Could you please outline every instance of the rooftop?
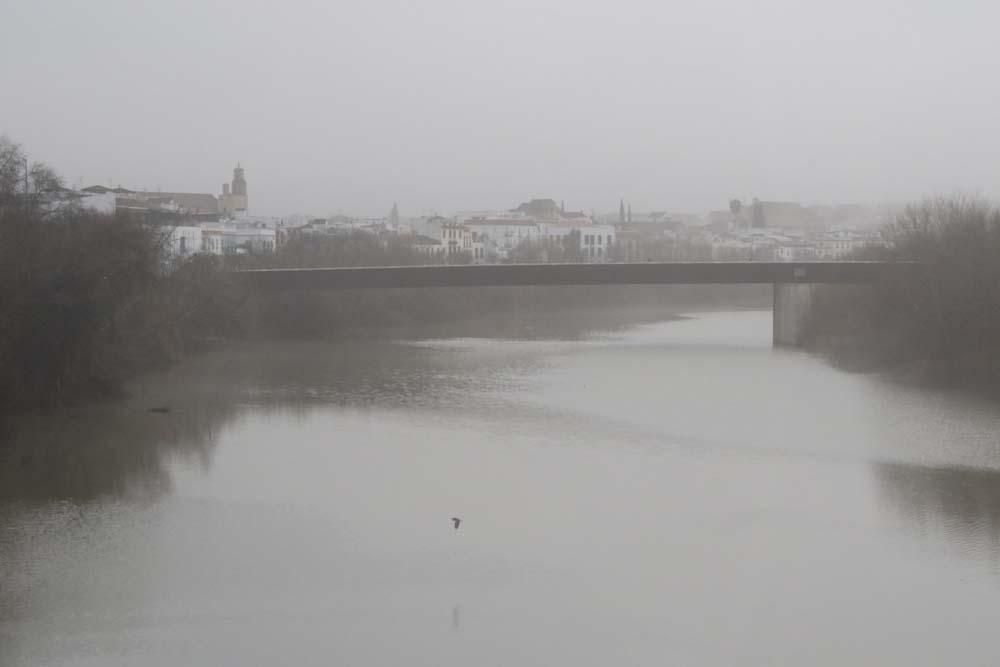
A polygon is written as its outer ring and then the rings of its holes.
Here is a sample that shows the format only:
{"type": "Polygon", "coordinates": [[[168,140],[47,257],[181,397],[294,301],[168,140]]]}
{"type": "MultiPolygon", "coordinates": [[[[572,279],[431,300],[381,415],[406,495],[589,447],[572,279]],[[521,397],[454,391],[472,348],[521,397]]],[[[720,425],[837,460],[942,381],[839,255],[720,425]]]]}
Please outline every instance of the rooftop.
{"type": "Polygon", "coordinates": [[[464,225],[519,226],[537,226],[539,222],[529,219],[494,218],[484,219],[486,218],[474,218],[465,221],[464,225]]]}

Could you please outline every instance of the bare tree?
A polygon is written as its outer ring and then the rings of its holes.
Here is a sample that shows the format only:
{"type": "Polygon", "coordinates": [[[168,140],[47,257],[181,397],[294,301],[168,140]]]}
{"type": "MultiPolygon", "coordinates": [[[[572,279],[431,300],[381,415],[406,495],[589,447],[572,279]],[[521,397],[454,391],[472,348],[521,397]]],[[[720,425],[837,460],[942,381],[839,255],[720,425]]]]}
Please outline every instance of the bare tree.
{"type": "Polygon", "coordinates": [[[751,209],[752,217],[752,228],[763,228],[767,226],[763,204],[755,197],[753,200],[751,209]]]}
{"type": "Polygon", "coordinates": [[[63,180],[51,167],[41,162],[31,162],[21,146],[4,135],[0,139],[0,202],[8,202],[18,199],[32,200],[43,194],[63,188],[63,180]]]}
{"type": "Polygon", "coordinates": [[[34,194],[40,194],[60,190],[64,185],[62,177],[57,174],[54,169],[44,163],[36,162],[31,164],[29,173],[32,192],[34,194]]]}
{"type": "Polygon", "coordinates": [[[0,135],[0,201],[11,199],[24,190],[25,184],[27,159],[20,145],[12,141],[5,135],[0,135]]]}
{"type": "Polygon", "coordinates": [[[742,202],[738,199],[730,199],[729,206],[730,210],[734,218],[739,216],[742,209],[742,202]]]}

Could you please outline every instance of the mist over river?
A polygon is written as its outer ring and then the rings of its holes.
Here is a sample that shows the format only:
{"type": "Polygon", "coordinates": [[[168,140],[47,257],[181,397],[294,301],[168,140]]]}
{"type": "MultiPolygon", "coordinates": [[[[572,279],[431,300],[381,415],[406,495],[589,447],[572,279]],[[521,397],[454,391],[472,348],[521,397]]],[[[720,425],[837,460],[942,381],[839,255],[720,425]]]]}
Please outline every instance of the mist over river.
{"type": "Polygon", "coordinates": [[[0,665],[24,665],[669,665],[994,665],[1000,653],[1000,408],[991,401],[953,392],[904,386],[870,375],[845,373],[802,351],[772,348],[770,311],[708,312],[609,330],[522,331],[520,337],[238,345],[214,350],[136,384],[127,400],[19,422],[0,451],[0,665]]]}

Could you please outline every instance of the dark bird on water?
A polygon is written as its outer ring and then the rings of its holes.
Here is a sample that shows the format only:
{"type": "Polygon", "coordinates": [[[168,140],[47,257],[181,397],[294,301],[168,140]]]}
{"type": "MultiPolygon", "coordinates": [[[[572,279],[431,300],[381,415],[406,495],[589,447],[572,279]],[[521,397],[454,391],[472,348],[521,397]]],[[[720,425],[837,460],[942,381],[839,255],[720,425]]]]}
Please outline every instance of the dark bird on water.
{"type": "Polygon", "coordinates": [[[461,519],[457,517],[452,517],[451,520],[453,523],[454,529],[458,529],[461,522],[461,519]]]}

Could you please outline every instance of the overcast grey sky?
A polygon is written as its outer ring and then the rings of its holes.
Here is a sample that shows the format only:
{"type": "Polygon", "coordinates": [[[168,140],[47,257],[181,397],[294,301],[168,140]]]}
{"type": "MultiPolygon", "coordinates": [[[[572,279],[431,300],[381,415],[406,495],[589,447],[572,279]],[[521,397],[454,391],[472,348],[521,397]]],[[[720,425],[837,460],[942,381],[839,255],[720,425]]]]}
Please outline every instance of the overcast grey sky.
{"type": "Polygon", "coordinates": [[[622,195],[638,210],[724,208],[729,197],[800,200],[808,203],[897,200],[960,190],[1000,195],[1000,49],[996,44],[1000,3],[983,1],[795,0],[604,1],[582,0],[401,0],[252,2],[97,0],[87,2],[2,0],[0,27],[0,131],[23,144],[33,156],[56,166],[71,183],[120,183],[128,187],[217,192],[238,159],[246,167],[252,213],[345,212],[385,215],[395,199],[404,215],[464,208],[510,207],[532,196],[550,196],[573,208],[614,210],[622,195]]]}

